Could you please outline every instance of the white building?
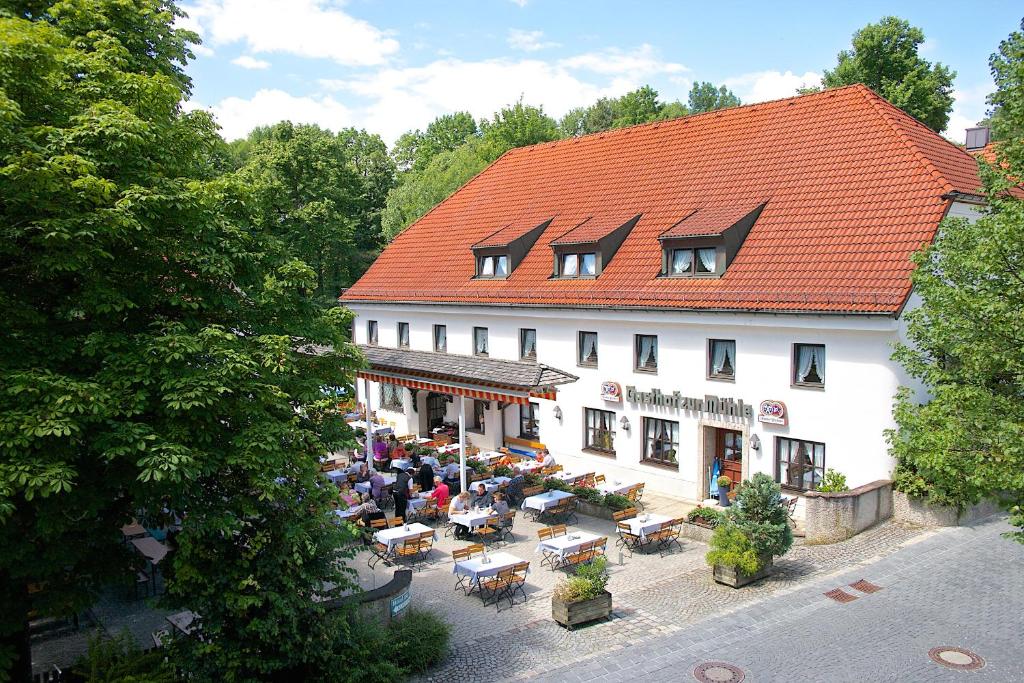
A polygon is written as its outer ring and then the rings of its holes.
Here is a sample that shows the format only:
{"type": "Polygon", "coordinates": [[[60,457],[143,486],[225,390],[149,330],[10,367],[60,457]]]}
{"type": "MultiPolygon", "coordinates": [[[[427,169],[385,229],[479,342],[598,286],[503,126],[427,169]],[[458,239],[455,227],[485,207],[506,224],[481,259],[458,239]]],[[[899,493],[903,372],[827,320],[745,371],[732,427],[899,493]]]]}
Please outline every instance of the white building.
{"type": "Polygon", "coordinates": [[[815,487],[827,467],[845,474],[852,488],[891,475],[884,430],[892,427],[892,399],[901,385],[917,389],[890,355],[904,335],[904,313],[912,304],[910,254],[932,239],[944,214],[973,216],[979,203],[974,159],[860,85],[511,151],[403,233],[341,300],[355,312],[354,339],[368,354],[370,383],[360,383],[359,397],[400,433],[425,434],[441,420],[456,420],[463,399],[474,445],[529,450],[545,444],[565,468],[645,481],[649,489],[689,500],[706,498],[714,465],[735,479],[763,471],[796,492],[815,487]]]}

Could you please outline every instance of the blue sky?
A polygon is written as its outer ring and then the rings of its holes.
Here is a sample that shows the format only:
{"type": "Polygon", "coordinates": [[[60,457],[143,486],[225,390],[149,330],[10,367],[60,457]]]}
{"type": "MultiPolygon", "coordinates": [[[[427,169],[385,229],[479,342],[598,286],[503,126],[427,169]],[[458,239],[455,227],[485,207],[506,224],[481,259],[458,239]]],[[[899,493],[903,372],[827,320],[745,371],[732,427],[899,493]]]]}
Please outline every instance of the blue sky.
{"type": "Polygon", "coordinates": [[[332,129],[355,125],[380,134],[389,143],[406,130],[422,128],[438,115],[464,109],[481,118],[521,97],[556,117],[603,96],[616,96],[647,83],[659,90],[663,100],[683,99],[694,80],[728,84],[745,103],[792,95],[797,86],[816,82],[823,69],[830,68],[857,28],[893,13],[922,28],[927,38],[922,54],[956,69],[956,105],[946,135],[962,141],[963,129],[985,115],[985,95],[992,89],[986,61],[1000,41],[1019,26],[1024,7],[1018,2],[755,2],[650,2],[542,0],[489,0],[437,2],[407,0],[182,0],[190,17],[182,23],[204,37],[189,71],[195,83],[191,106],[213,110],[228,139],[244,136],[252,127],[285,119],[316,123],[332,129]]]}

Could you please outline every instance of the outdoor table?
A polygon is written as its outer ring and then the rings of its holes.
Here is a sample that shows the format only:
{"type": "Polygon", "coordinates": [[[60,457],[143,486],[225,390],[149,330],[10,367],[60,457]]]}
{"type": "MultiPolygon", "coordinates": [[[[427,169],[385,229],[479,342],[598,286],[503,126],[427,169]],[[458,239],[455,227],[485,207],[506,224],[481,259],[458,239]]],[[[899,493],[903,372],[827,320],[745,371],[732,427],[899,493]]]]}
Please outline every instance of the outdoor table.
{"type": "Polygon", "coordinates": [[[646,540],[646,533],[658,530],[661,524],[673,520],[669,516],[658,514],[649,514],[645,513],[633,518],[622,521],[628,523],[633,534],[639,536],[642,540],[646,540]]]}
{"type": "Polygon", "coordinates": [[[444,446],[442,446],[437,449],[439,453],[450,454],[459,452],[459,444],[455,443],[444,446]]]}
{"type": "Polygon", "coordinates": [[[452,523],[459,524],[468,528],[473,528],[483,526],[490,517],[496,516],[496,513],[486,510],[470,510],[460,513],[449,513],[449,519],[452,523]]]}
{"type": "MultiPolygon", "coordinates": [[[[371,482],[358,482],[354,485],[354,489],[362,493],[371,493],[371,482]]],[[[396,475],[392,474],[382,474],[386,486],[387,485],[393,485],[396,480],[396,475]]]]}
{"type": "Polygon", "coordinates": [[[522,460],[512,466],[514,467],[518,467],[523,474],[540,470],[543,466],[542,464],[534,460],[522,460]]]}
{"type": "Polygon", "coordinates": [[[167,555],[169,548],[164,544],[151,537],[140,538],[132,539],[131,542],[141,554],[149,560],[151,564],[155,566],[167,555]]]}
{"type": "Polygon", "coordinates": [[[141,537],[147,534],[146,529],[140,524],[134,520],[132,522],[121,527],[122,533],[125,539],[132,539],[141,537]]]}
{"type": "Polygon", "coordinates": [[[355,510],[361,506],[353,506],[349,508],[344,510],[340,509],[333,510],[334,514],[338,517],[343,520],[351,519],[357,514],[355,510]]]}
{"type": "Polygon", "coordinates": [[[489,479],[473,482],[474,485],[484,483],[485,489],[489,494],[495,491],[501,486],[508,483],[511,479],[509,477],[501,476],[493,477],[489,479]]]}
{"type": "Polygon", "coordinates": [[[325,475],[331,482],[336,484],[347,479],[348,475],[347,470],[333,470],[325,473],[325,475]]]}
{"type": "Polygon", "coordinates": [[[425,506],[427,498],[430,492],[421,492],[408,499],[407,509],[412,510],[417,510],[425,506]]]}
{"type": "MultiPolygon", "coordinates": [[[[374,424],[373,431],[374,434],[388,434],[393,431],[392,427],[379,424],[374,424]]],[[[352,429],[361,429],[366,430],[367,426],[366,422],[361,420],[359,420],[346,422],[352,429]]]]}
{"type": "Polygon", "coordinates": [[[187,636],[192,634],[197,628],[196,622],[198,615],[188,609],[181,612],[167,616],[166,621],[177,631],[187,636]]]}
{"type": "Polygon", "coordinates": [[[432,443],[432,439],[425,437],[417,437],[414,441],[416,444],[421,445],[432,443]]]}
{"type": "Polygon", "coordinates": [[[541,541],[537,547],[536,552],[541,552],[545,551],[557,555],[560,559],[577,551],[583,544],[599,540],[603,536],[584,531],[577,531],[564,535],[555,537],[541,541]]]}
{"type": "Polygon", "coordinates": [[[412,461],[409,459],[396,459],[391,461],[391,468],[396,469],[405,470],[412,466],[412,461]]]}
{"type": "Polygon", "coordinates": [[[474,456],[488,464],[490,464],[502,458],[504,454],[498,451],[486,451],[474,456]]]}
{"type": "Polygon", "coordinates": [[[374,535],[374,541],[387,545],[389,554],[393,551],[396,546],[401,545],[404,541],[416,538],[422,533],[429,532],[433,532],[436,541],[436,532],[428,526],[418,522],[412,524],[394,527],[377,531],[374,535]]]}
{"type": "Polygon", "coordinates": [[[480,578],[494,576],[502,570],[510,568],[524,561],[508,552],[487,553],[486,558],[482,555],[469,559],[456,562],[453,568],[453,574],[469,577],[471,583],[477,583],[480,578]]]}
{"type": "Polygon", "coordinates": [[[521,506],[521,510],[533,509],[541,512],[557,504],[563,499],[573,497],[573,494],[563,491],[551,490],[544,493],[529,497],[524,500],[521,506]]]}
{"type": "Polygon", "coordinates": [[[576,480],[580,480],[587,476],[591,476],[595,473],[591,472],[577,473],[562,471],[549,476],[549,478],[557,479],[567,483],[575,482],[576,480]]]}
{"type": "Polygon", "coordinates": [[[597,490],[604,494],[614,493],[615,494],[624,495],[633,487],[643,484],[643,482],[632,480],[616,481],[607,481],[596,486],[597,490]]]}

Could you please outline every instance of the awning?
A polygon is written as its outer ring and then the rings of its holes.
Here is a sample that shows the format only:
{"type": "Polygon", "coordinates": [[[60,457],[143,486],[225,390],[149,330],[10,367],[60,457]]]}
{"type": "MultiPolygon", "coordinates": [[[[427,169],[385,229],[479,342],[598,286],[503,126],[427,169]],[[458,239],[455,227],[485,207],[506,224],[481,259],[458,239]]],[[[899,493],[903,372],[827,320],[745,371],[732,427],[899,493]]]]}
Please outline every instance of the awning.
{"type": "Polygon", "coordinates": [[[576,381],[578,377],[543,364],[520,361],[513,361],[484,357],[389,348],[360,344],[360,349],[367,359],[369,367],[357,373],[358,377],[378,382],[387,382],[414,389],[487,400],[526,404],[533,398],[555,399],[558,386],[576,381]]]}

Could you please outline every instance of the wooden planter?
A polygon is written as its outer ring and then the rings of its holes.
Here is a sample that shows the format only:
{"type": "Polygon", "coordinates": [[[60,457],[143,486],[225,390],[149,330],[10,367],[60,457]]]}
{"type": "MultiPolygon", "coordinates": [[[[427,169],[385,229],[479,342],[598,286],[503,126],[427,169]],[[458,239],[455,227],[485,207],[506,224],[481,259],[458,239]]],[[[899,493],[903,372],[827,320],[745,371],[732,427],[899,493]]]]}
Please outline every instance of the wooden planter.
{"type": "Polygon", "coordinates": [[[607,590],[600,595],[590,600],[574,602],[564,602],[552,595],[552,617],[558,623],[571,629],[573,626],[595,620],[609,617],[612,611],[612,596],[607,590]]]}
{"type": "Polygon", "coordinates": [[[719,565],[714,565],[713,575],[715,582],[737,588],[750,584],[768,576],[772,571],[772,557],[766,558],[761,558],[762,568],[753,575],[747,575],[739,571],[736,567],[719,565]]]}

